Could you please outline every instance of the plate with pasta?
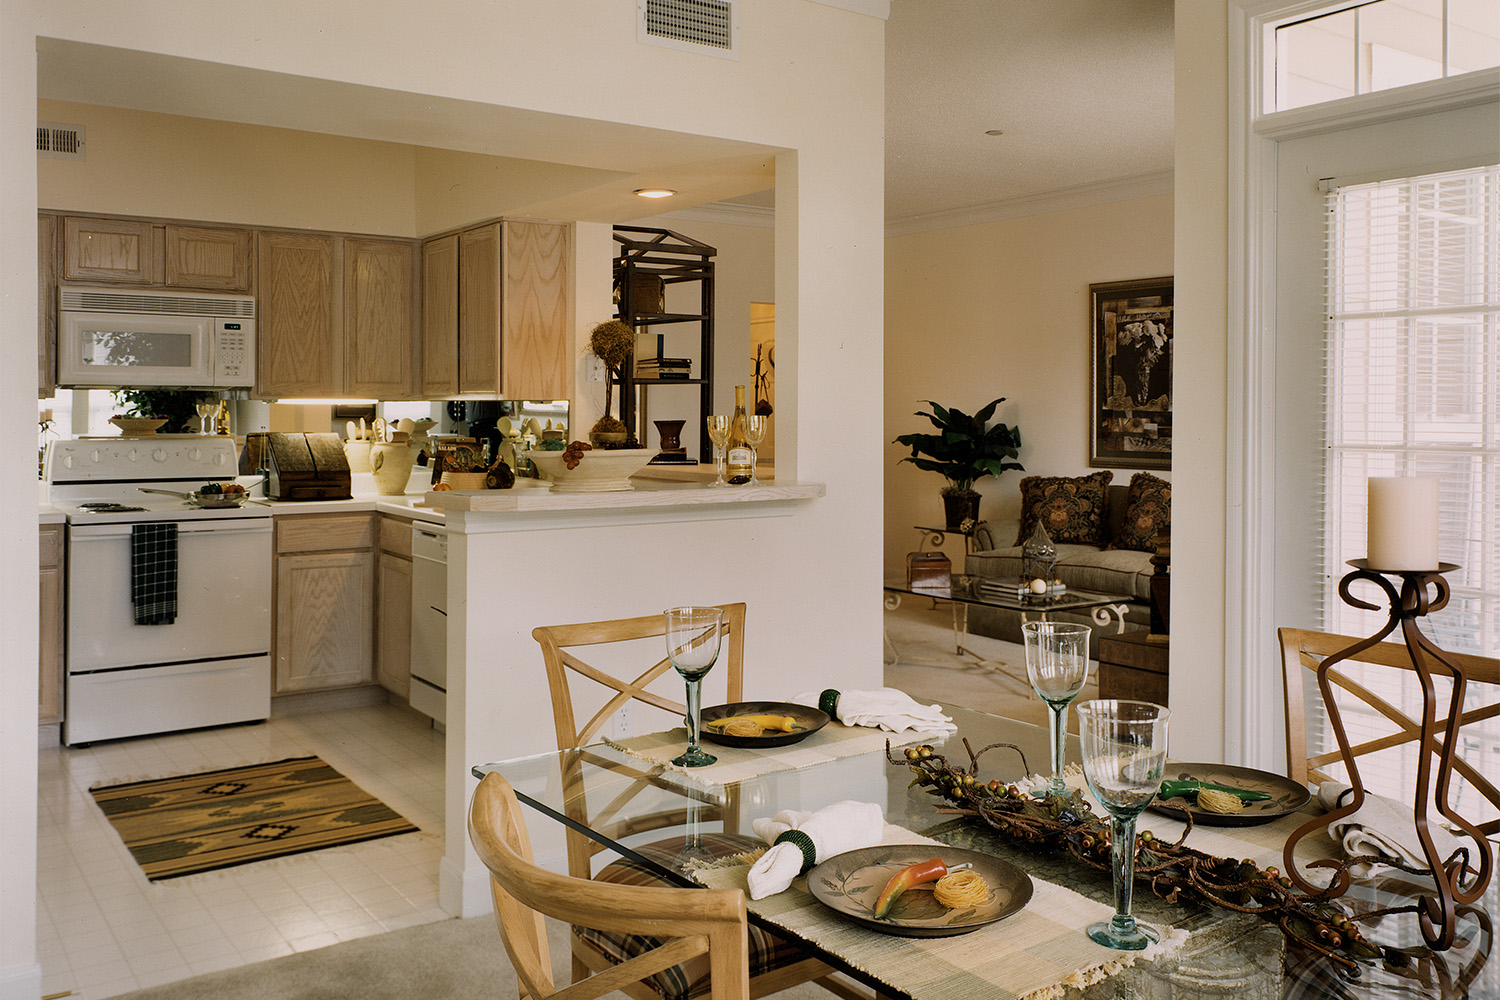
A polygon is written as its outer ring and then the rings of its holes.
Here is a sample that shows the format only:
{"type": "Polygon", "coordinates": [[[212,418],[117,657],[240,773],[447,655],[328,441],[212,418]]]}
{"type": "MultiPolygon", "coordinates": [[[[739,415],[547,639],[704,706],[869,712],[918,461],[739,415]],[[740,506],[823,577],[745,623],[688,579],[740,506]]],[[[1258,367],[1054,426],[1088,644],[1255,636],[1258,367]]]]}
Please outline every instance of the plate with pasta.
{"type": "Polygon", "coordinates": [[[704,739],[721,745],[752,748],[778,747],[797,743],[823,728],[830,720],[827,714],[814,707],[783,702],[753,701],[724,704],[703,708],[700,713],[700,734],[704,739]]]}
{"type": "Polygon", "coordinates": [[[839,854],[814,866],[807,874],[807,888],[820,903],[870,929],[899,936],[918,937],[953,936],[970,932],[1024,910],[1033,893],[1032,879],[1018,867],[999,858],[979,852],[933,844],[873,846],[839,854]],[[936,858],[948,871],[942,878],[911,884],[894,899],[884,916],[876,917],[881,895],[893,878],[905,869],[928,864],[936,858]]]}

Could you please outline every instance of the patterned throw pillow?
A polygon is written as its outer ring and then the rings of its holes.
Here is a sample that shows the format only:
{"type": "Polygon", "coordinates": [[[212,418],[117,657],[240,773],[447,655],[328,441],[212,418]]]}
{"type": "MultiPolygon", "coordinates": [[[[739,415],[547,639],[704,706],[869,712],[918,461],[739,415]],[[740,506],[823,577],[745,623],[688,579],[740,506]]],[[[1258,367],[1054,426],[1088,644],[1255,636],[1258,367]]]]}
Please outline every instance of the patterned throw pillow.
{"type": "Polygon", "coordinates": [[[1169,531],[1171,486],[1169,482],[1147,473],[1142,472],[1134,474],[1129,485],[1124,523],[1120,533],[1110,544],[1111,549],[1129,549],[1154,553],[1156,549],[1155,536],[1169,531]]]}
{"type": "Polygon", "coordinates": [[[1063,477],[1028,477],[1021,480],[1019,486],[1022,498],[1021,528],[1015,545],[1023,545],[1033,532],[1037,522],[1041,521],[1054,544],[1103,545],[1108,521],[1108,487],[1114,473],[1102,471],[1086,476],[1073,478],[1063,477]]]}

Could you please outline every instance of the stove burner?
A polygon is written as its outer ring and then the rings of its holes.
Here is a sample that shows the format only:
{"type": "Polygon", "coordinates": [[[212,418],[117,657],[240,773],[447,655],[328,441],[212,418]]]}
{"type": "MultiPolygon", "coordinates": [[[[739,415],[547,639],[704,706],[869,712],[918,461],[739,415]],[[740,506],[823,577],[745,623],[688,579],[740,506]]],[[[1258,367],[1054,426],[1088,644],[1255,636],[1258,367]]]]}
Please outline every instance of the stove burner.
{"type": "Polygon", "coordinates": [[[146,511],[144,507],[126,505],[116,502],[87,502],[79,505],[80,508],[91,511],[112,513],[123,512],[137,512],[146,511]]]}

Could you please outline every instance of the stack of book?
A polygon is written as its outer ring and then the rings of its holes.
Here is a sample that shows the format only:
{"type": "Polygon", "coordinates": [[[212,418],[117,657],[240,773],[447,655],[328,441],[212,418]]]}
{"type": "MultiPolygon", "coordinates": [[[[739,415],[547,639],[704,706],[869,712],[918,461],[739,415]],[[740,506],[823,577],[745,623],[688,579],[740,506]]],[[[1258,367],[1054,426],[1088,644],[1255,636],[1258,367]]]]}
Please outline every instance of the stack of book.
{"type": "Polygon", "coordinates": [[[1000,597],[1023,600],[1033,600],[1057,598],[1066,592],[1066,586],[1059,581],[1052,581],[1041,595],[1033,590],[1030,581],[1021,581],[1016,578],[980,578],[978,585],[981,596],[1000,597]]]}
{"type": "Polygon", "coordinates": [[[691,359],[681,358],[646,357],[636,359],[635,374],[636,379],[655,379],[666,380],[691,378],[691,359]]]}

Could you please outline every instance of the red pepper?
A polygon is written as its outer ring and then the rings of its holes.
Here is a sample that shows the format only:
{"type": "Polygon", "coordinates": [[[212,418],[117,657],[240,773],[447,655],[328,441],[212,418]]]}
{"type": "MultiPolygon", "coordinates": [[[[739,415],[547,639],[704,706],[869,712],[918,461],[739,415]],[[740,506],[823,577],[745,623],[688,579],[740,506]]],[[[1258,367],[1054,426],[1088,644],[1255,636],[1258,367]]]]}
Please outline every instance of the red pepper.
{"type": "Polygon", "coordinates": [[[874,906],[874,917],[881,918],[886,916],[897,899],[908,889],[915,885],[938,880],[948,873],[948,868],[940,858],[935,857],[927,861],[908,866],[892,877],[880,894],[874,906]]]}

